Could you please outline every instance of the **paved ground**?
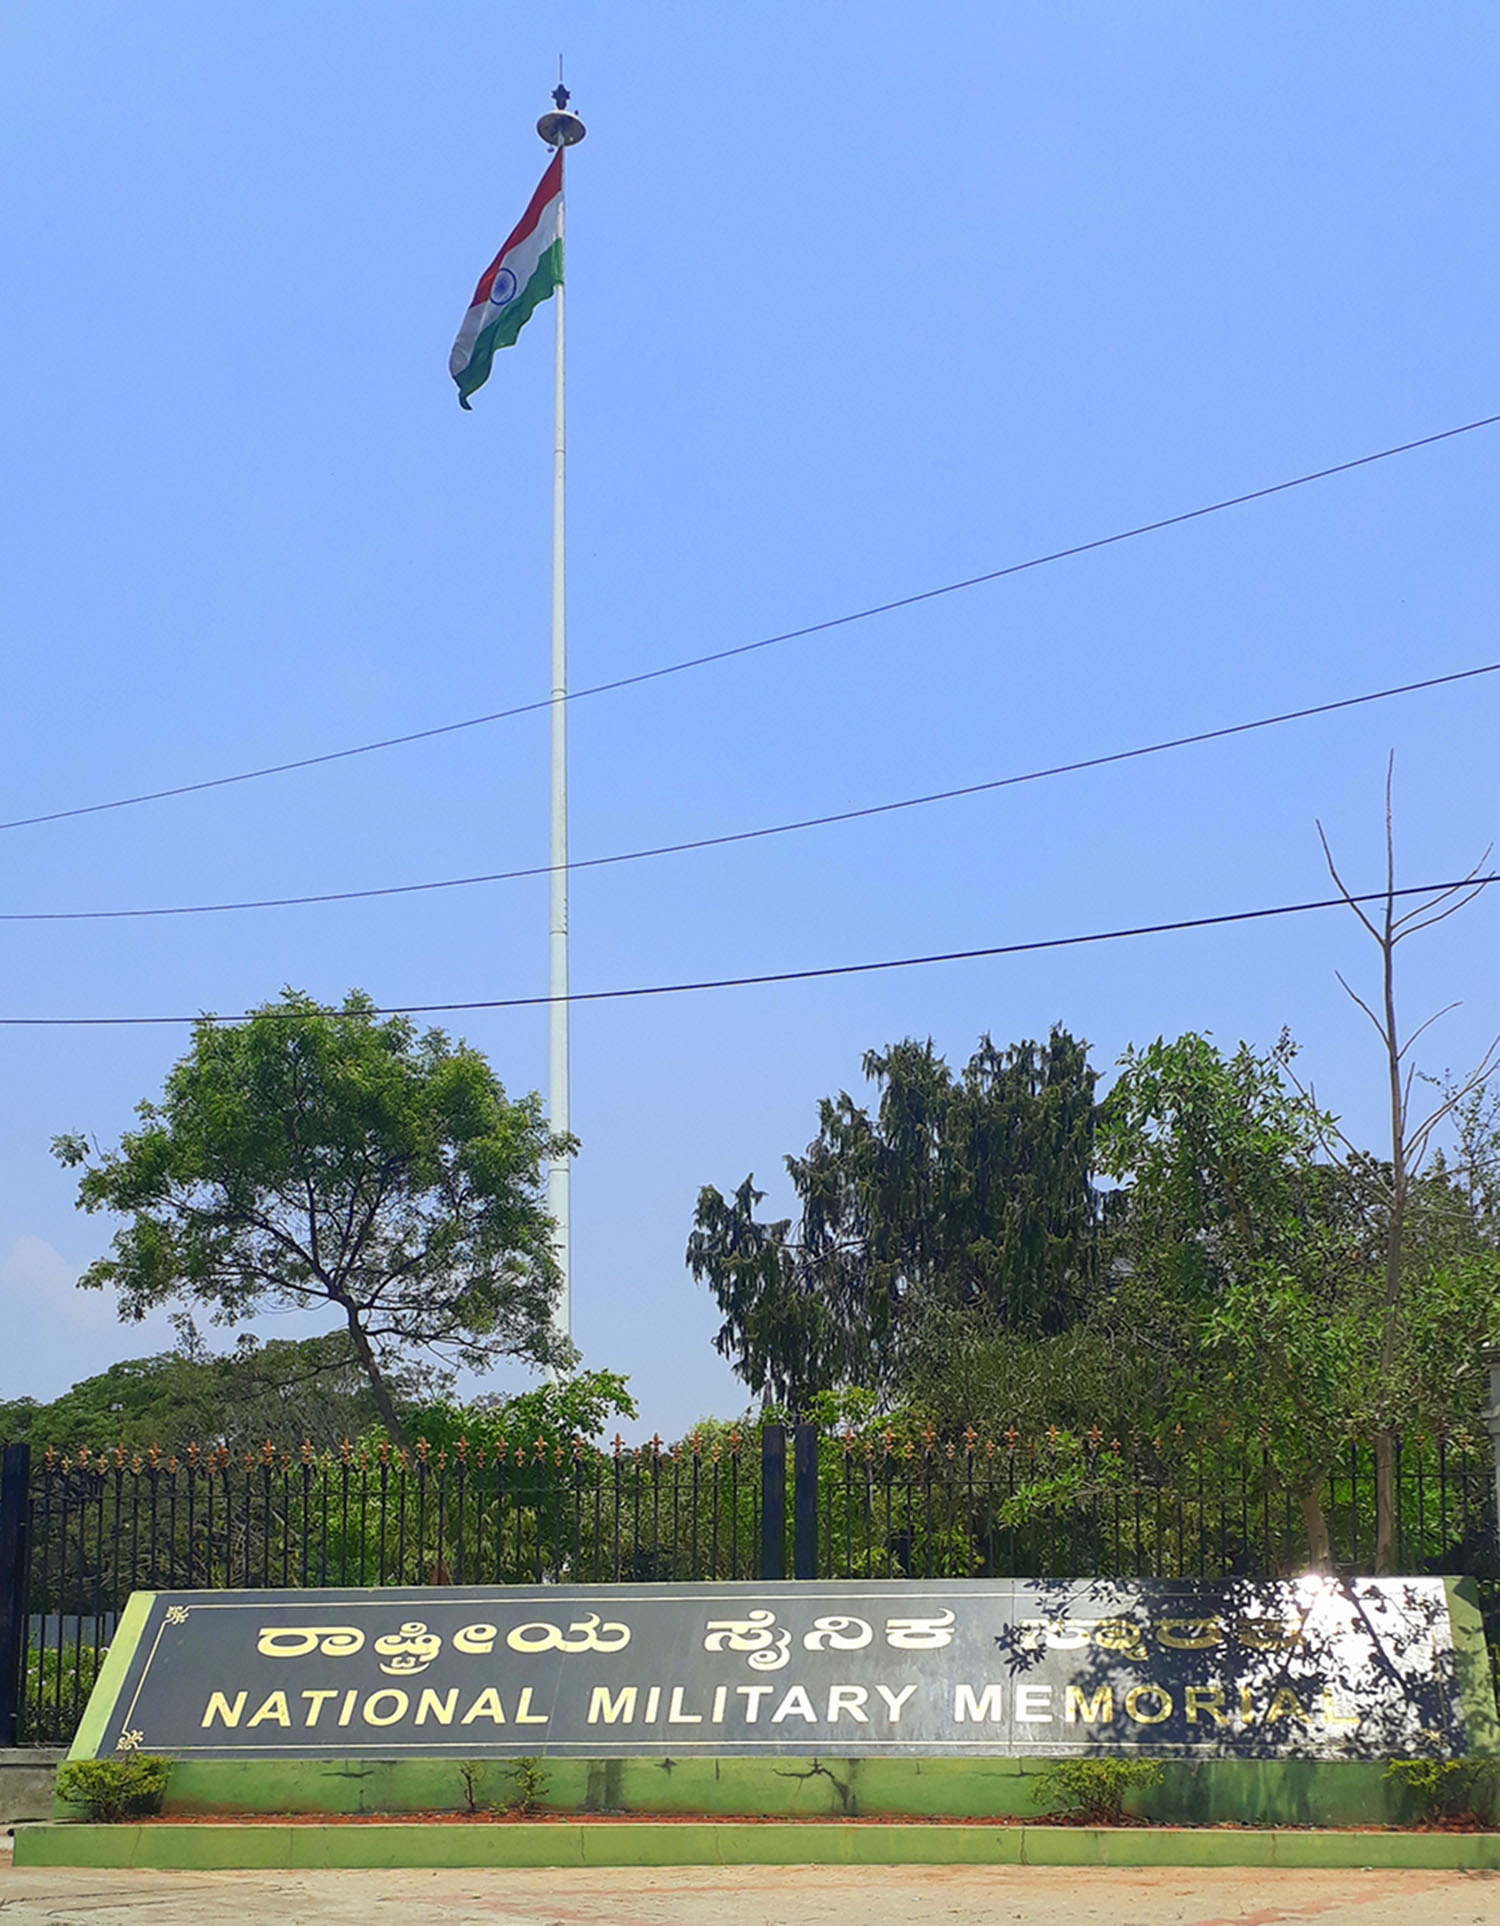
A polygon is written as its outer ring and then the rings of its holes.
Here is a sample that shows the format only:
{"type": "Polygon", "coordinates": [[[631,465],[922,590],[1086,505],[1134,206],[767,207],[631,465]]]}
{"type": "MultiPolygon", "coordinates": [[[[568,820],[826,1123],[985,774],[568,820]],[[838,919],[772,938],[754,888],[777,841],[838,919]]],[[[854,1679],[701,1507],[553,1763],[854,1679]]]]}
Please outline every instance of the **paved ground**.
{"type": "Polygon", "coordinates": [[[467,1926],[467,1922],[497,1922],[499,1926],[875,1926],[1224,1926],[1296,1926],[1500,1926],[1500,1875],[1414,1872],[1115,1871],[1032,1868],[733,1869],[263,1873],[95,1872],[13,1868],[0,1858],[0,1926],[282,1926],[467,1926]]]}

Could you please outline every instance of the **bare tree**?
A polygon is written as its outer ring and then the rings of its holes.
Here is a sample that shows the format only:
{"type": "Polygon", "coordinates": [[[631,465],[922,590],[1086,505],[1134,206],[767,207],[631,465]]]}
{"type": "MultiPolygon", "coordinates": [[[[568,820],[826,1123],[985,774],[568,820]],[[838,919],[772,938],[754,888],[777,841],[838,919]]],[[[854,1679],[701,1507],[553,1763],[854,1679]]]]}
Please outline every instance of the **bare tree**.
{"type": "Polygon", "coordinates": [[[1376,1572],[1393,1572],[1396,1558],[1395,1414],[1390,1403],[1403,1327],[1404,1293],[1403,1255],[1412,1184],[1420,1175],[1438,1129],[1485,1084],[1500,1061],[1500,1037],[1496,1037],[1467,1076],[1446,1081],[1441,1100],[1419,1118],[1413,1114],[1413,1094],[1419,1075],[1410,1054],[1418,1038],[1457,1003],[1436,1011],[1403,1038],[1398,1019],[1396,992],[1397,949],[1407,939],[1442,922],[1469,905],[1494,878],[1484,872],[1494,845],[1489,846],[1461,880],[1417,895],[1412,906],[1399,912],[1395,872],[1392,793],[1394,754],[1388,761],[1385,791],[1386,872],[1384,889],[1374,901],[1372,916],[1341,876],[1320,821],[1316,826],[1328,868],[1338,891],[1376,945],[1380,955],[1380,994],[1373,1004],[1365,999],[1337,972],[1339,984],[1370,1021],[1382,1043],[1388,1081],[1390,1152],[1388,1169],[1359,1154],[1334,1121],[1328,1124],[1327,1149],[1347,1167],[1357,1165],[1374,1188],[1383,1223],[1378,1398],[1375,1434],[1376,1492],[1376,1572]]]}

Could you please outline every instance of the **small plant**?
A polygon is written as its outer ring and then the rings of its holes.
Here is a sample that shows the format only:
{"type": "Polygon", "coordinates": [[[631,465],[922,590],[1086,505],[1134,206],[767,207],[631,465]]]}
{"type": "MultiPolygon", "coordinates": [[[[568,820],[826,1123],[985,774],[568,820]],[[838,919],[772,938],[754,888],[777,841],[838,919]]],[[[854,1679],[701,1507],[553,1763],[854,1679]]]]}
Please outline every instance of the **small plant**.
{"type": "Polygon", "coordinates": [[[1469,1758],[1452,1760],[1426,1758],[1389,1761],[1384,1776],[1405,1786],[1411,1794],[1418,1823],[1460,1829],[1482,1828],[1490,1824],[1494,1815],[1497,1787],[1497,1768],[1494,1760],[1469,1758]]]}
{"type": "Polygon", "coordinates": [[[160,1812],[171,1766],[170,1758],[158,1755],[138,1754],[129,1757],[66,1761],[58,1768],[57,1793],[64,1802],[82,1807],[91,1823],[110,1823],[160,1812]]]}
{"type": "Polygon", "coordinates": [[[458,1770],[464,1794],[466,1809],[470,1815],[476,1815],[481,1809],[481,1792],[485,1775],[485,1766],[483,1762],[470,1760],[459,1763],[458,1770]]]}
{"type": "Polygon", "coordinates": [[[517,1758],[511,1771],[515,1790],[508,1809],[521,1816],[531,1816],[539,1810],[547,1787],[548,1775],[540,1758],[531,1754],[517,1758]]]}
{"type": "Polygon", "coordinates": [[[1117,1825],[1124,1820],[1124,1800],[1131,1790],[1145,1791],[1159,1785],[1163,1774],[1160,1764],[1151,1760],[1103,1758],[1054,1761],[1038,1778],[1033,1788],[1033,1802],[1046,1807],[1049,1816],[1087,1825],[1117,1825]]]}

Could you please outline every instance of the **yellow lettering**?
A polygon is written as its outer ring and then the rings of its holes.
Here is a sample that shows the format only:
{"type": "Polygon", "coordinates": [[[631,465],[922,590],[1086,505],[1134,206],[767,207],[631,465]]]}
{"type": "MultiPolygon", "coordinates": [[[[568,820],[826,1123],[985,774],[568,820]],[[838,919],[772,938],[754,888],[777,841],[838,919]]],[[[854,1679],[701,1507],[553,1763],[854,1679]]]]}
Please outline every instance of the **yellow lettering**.
{"type": "Polygon", "coordinates": [[[515,1720],[518,1724],[533,1723],[548,1723],[549,1714],[535,1714],[531,1712],[532,1688],[528,1686],[521,1689],[515,1720]]]}
{"type": "Polygon", "coordinates": [[[1170,1694],[1162,1687],[1149,1684],[1144,1684],[1130,1688],[1125,1697],[1125,1708],[1128,1716],[1137,1722],[1151,1724],[1162,1722],[1171,1715],[1173,1704],[1170,1694]],[[1149,1695],[1156,1701],[1159,1709],[1149,1712],[1142,1709],[1143,1703],[1149,1695]]]}
{"type": "Polygon", "coordinates": [[[270,1720],[285,1728],[292,1724],[285,1691],[277,1690],[268,1695],[265,1701],[248,1722],[249,1726],[253,1727],[264,1721],[270,1720]]]}
{"type": "Polygon", "coordinates": [[[201,1726],[208,1729],[217,1714],[227,1727],[236,1727],[249,1694],[242,1689],[236,1696],[231,1706],[224,1693],[217,1691],[211,1693],[201,1726]]]}
{"type": "Polygon", "coordinates": [[[987,1682],[978,1698],[970,1685],[960,1684],[955,1688],[954,1715],[955,1722],[999,1721],[1003,1718],[1002,1701],[1002,1686],[987,1682]]]}
{"type": "Polygon", "coordinates": [[[1187,1685],[1185,1697],[1185,1709],[1187,1722],[1196,1722],[1201,1708],[1220,1726],[1226,1722],[1223,1688],[1218,1685],[1210,1688],[1193,1685],[1187,1685]]]}
{"type": "Polygon", "coordinates": [[[623,1687],[612,1697],[606,1686],[594,1686],[588,1714],[588,1723],[602,1722],[611,1724],[622,1721],[629,1723],[635,1720],[637,1700],[637,1688],[633,1686],[623,1687]]]}
{"type": "Polygon", "coordinates": [[[1142,1627],[1127,1618],[1104,1619],[1098,1623],[1093,1634],[1094,1643],[1103,1649],[1117,1652],[1142,1659],[1145,1655],[1142,1643],[1142,1627]]]}
{"type": "Polygon", "coordinates": [[[485,1688],[478,1696],[463,1717],[461,1723],[466,1725],[482,1717],[487,1718],[498,1724],[505,1723],[505,1716],[496,1689],[491,1686],[485,1688]]]}
{"type": "Polygon", "coordinates": [[[686,1713],[683,1708],[684,1688],[680,1686],[673,1686],[667,1718],[668,1723],[702,1723],[702,1715],[686,1713]]]}
{"type": "Polygon", "coordinates": [[[1307,1715],[1296,1694],[1290,1687],[1282,1686],[1275,1694],[1265,1716],[1265,1722],[1270,1723],[1279,1718],[1290,1716],[1302,1723],[1307,1724],[1307,1715]]]}
{"type": "Polygon", "coordinates": [[[401,1689],[387,1688],[367,1695],[362,1710],[362,1717],[366,1724],[382,1727],[390,1725],[405,1717],[409,1707],[409,1696],[401,1689]],[[374,1709],[384,1700],[394,1701],[394,1708],[388,1713],[379,1713],[374,1709]]]}
{"type": "Polygon", "coordinates": [[[429,1710],[437,1722],[446,1725],[452,1722],[458,1697],[458,1689],[454,1688],[441,1697],[433,1688],[424,1688],[419,1701],[415,1723],[419,1725],[425,1723],[429,1710]]]}
{"type": "Polygon", "coordinates": [[[1082,1689],[1076,1685],[1066,1687],[1064,1718],[1069,1723],[1081,1721],[1092,1724],[1113,1722],[1114,1711],[1112,1686],[1106,1684],[1098,1687],[1092,1698],[1086,1698],[1082,1689]]]}
{"type": "Polygon", "coordinates": [[[1324,1725],[1328,1727],[1356,1727],[1360,1722],[1358,1714],[1346,1712],[1342,1709],[1342,1703],[1332,1688],[1325,1687],[1322,1694],[1322,1715],[1324,1725]]]}
{"type": "Polygon", "coordinates": [[[1272,1651],[1293,1647],[1301,1641],[1302,1634],[1300,1625],[1264,1615],[1241,1616],[1236,1623],[1236,1634],[1242,1643],[1257,1651],[1272,1651]]]}
{"type": "Polygon", "coordinates": [[[304,1689],[300,1695],[309,1702],[305,1724],[310,1727],[316,1726],[323,1706],[327,1701],[338,1697],[336,1688],[304,1689]]]}
{"type": "Polygon", "coordinates": [[[1161,1645],[1174,1649],[1192,1650],[1207,1649],[1221,1642],[1223,1635],[1222,1623],[1216,1618],[1174,1618],[1161,1621],[1156,1633],[1161,1645]]]}
{"type": "Polygon", "coordinates": [[[772,1715],[771,1722],[776,1723],[794,1714],[809,1722],[816,1722],[817,1716],[806,1689],[800,1685],[794,1685],[788,1689],[772,1715]]]}
{"type": "Polygon", "coordinates": [[[916,1683],[906,1685],[898,1693],[883,1684],[878,1684],[876,1689],[885,1702],[891,1722],[900,1722],[904,1705],[917,1690],[916,1683]]]}

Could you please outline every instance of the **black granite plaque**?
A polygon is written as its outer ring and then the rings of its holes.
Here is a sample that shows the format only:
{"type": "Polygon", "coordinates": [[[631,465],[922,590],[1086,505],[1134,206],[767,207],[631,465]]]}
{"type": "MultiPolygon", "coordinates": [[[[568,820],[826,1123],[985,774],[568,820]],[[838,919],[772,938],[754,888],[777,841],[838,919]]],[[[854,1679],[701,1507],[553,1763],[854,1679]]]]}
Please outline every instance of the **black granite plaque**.
{"type": "Polygon", "coordinates": [[[104,1753],[141,1749],[195,1757],[608,1756],[1149,1753],[1162,1755],[1356,1757],[1470,1750],[1444,1579],[1339,1580],[1310,1578],[1278,1583],[1049,1583],[1015,1580],[797,1582],[158,1593],[136,1596],[85,1722],[86,1749],[104,1753]]]}

